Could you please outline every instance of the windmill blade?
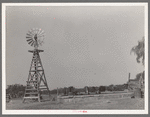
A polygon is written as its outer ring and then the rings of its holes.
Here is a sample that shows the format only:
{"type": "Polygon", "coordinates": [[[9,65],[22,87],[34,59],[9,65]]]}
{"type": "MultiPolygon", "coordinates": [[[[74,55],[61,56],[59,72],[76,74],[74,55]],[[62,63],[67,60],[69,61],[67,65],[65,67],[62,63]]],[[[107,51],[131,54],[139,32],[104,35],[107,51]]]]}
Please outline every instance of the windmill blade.
{"type": "Polygon", "coordinates": [[[44,35],[45,32],[44,31],[40,33],[39,36],[44,35]]]}
{"type": "Polygon", "coordinates": [[[30,29],[33,30],[35,30],[35,28],[30,29]]]}
{"type": "Polygon", "coordinates": [[[31,40],[33,39],[27,39],[27,42],[31,40]]]}
{"type": "Polygon", "coordinates": [[[35,35],[34,28],[30,30],[32,31],[31,32],[32,36],[35,35]]]}
{"type": "Polygon", "coordinates": [[[33,35],[33,30],[32,29],[28,32],[32,37],[33,35]]]}
{"type": "Polygon", "coordinates": [[[35,27],[34,32],[36,35],[36,29],[35,27]]]}
{"type": "Polygon", "coordinates": [[[28,30],[27,34],[32,36],[32,33],[29,31],[28,30]]]}
{"type": "Polygon", "coordinates": [[[36,35],[38,33],[39,29],[37,27],[36,30],[36,35]]]}
{"type": "Polygon", "coordinates": [[[36,33],[36,28],[33,28],[33,32],[35,36],[36,33]]]}
{"type": "Polygon", "coordinates": [[[44,35],[40,35],[37,37],[44,37],[44,35]]]}
{"type": "Polygon", "coordinates": [[[26,38],[33,38],[31,37],[27,37],[26,35],[26,38]]]}
{"type": "Polygon", "coordinates": [[[30,44],[34,41],[33,40],[29,42],[27,43],[30,44]]]}
{"type": "Polygon", "coordinates": [[[39,35],[39,36],[45,32],[42,30],[39,35]]]}
{"type": "Polygon", "coordinates": [[[34,40],[32,44],[31,42],[31,46],[33,46],[34,42],[34,40]]]}
{"type": "Polygon", "coordinates": [[[38,44],[41,45],[41,40],[38,40],[38,44]]]}
{"type": "Polygon", "coordinates": [[[40,41],[41,46],[44,42],[44,37],[42,41],[41,39],[40,41]]]}
{"type": "Polygon", "coordinates": [[[32,37],[34,35],[30,32],[28,33],[27,34],[27,35],[32,37]]]}
{"type": "Polygon", "coordinates": [[[40,36],[38,39],[40,42],[44,40],[44,36],[40,36]]]}
{"type": "Polygon", "coordinates": [[[26,38],[28,41],[28,39],[32,39],[33,41],[33,38],[31,36],[30,38],[26,38]]]}
{"type": "Polygon", "coordinates": [[[45,32],[43,31],[45,30],[39,30],[41,31],[37,34],[40,35],[45,32]]]}
{"type": "Polygon", "coordinates": [[[30,45],[33,41],[31,41],[27,43],[30,45]]]}
{"type": "Polygon", "coordinates": [[[41,29],[38,34],[39,37],[43,31],[41,29]]]}
{"type": "Polygon", "coordinates": [[[27,36],[31,36],[32,38],[32,35],[27,33],[27,36]]]}
{"type": "Polygon", "coordinates": [[[43,43],[45,38],[44,37],[39,40],[43,43]]]}
{"type": "Polygon", "coordinates": [[[32,36],[28,35],[26,35],[26,38],[30,38],[28,37],[32,38],[32,36]]]}
{"type": "Polygon", "coordinates": [[[45,37],[41,37],[41,41],[44,41],[45,37]]]}
{"type": "Polygon", "coordinates": [[[30,30],[27,32],[31,35],[33,35],[32,30],[30,30]]]}
{"type": "Polygon", "coordinates": [[[37,33],[37,35],[39,35],[41,31],[41,29],[39,29],[37,33]]]}
{"type": "Polygon", "coordinates": [[[35,35],[33,29],[31,32],[32,36],[34,36],[35,35]]]}
{"type": "Polygon", "coordinates": [[[38,38],[39,38],[43,35],[40,34],[43,32],[41,32],[38,34],[38,38]]]}

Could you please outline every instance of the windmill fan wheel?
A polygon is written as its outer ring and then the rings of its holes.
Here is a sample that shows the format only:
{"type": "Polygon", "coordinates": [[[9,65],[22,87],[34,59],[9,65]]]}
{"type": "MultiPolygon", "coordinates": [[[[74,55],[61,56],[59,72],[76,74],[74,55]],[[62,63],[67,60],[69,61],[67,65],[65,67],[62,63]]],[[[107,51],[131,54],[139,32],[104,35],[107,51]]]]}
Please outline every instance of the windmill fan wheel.
{"type": "Polygon", "coordinates": [[[34,48],[39,47],[39,45],[42,45],[45,37],[44,34],[46,33],[42,30],[37,28],[32,28],[34,29],[29,30],[26,35],[26,39],[29,45],[36,47],[34,48]]]}

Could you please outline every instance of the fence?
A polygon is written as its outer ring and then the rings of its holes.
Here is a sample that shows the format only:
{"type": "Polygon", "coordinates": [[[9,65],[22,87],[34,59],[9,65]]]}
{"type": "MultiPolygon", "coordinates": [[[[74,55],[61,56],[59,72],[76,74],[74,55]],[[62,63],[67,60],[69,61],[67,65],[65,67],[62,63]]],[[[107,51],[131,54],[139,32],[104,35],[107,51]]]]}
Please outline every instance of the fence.
{"type": "Polygon", "coordinates": [[[133,96],[134,94],[134,92],[131,92],[127,93],[122,93],[110,94],[106,94],[92,95],[87,95],[73,96],[66,96],[58,97],[58,101],[61,102],[72,102],[87,101],[92,100],[96,101],[94,100],[106,99],[121,98],[128,98],[133,96]]]}

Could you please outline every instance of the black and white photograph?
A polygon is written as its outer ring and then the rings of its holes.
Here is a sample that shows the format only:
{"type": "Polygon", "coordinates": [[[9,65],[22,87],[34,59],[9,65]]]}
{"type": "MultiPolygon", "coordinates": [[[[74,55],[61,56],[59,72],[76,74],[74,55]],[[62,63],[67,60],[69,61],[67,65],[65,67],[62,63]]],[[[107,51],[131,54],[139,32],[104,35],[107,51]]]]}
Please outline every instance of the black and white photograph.
{"type": "Polygon", "coordinates": [[[144,3],[139,3],[2,3],[2,113],[5,114],[148,114],[148,3],[144,3]]]}

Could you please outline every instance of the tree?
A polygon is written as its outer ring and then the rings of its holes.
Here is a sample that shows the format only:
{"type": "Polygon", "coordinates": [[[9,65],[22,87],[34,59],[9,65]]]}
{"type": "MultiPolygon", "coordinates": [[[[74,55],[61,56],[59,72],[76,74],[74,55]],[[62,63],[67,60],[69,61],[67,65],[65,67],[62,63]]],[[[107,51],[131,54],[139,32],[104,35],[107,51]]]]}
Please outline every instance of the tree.
{"type": "Polygon", "coordinates": [[[75,89],[73,86],[70,86],[69,88],[68,86],[69,92],[74,92],[74,88],[75,89]]]}
{"type": "MultiPolygon", "coordinates": [[[[136,53],[137,58],[136,59],[139,64],[141,62],[140,59],[142,59],[142,61],[143,67],[145,63],[145,43],[144,45],[145,41],[145,39],[143,36],[142,40],[138,41],[138,45],[137,45],[132,48],[130,53],[134,52],[135,55],[136,53]]],[[[139,77],[140,79],[140,81],[142,85],[141,86],[141,92],[144,96],[144,70],[143,73],[139,74],[136,75],[137,80],[139,77]]]]}
{"type": "Polygon", "coordinates": [[[106,90],[105,86],[100,86],[99,88],[99,92],[104,92],[106,90]]]}
{"type": "Polygon", "coordinates": [[[131,50],[130,55],[133,51],[134,55],[135,53],[137,57],[136,59],[138,63],[140,63],[140,59],[142,59],[142,63],[144,66],[145,62],[144,63],[145,59],[145,54],[144,56],[145,50],[144,51],[145,46],[144,41],[145,43],[145,39],[143,36],[142,40],[138,41],[138,45],[134,46],[131,50]]]}
{"type": "Polygon", "coordinates": [[[93,85],[92,90],[91,92],[95,92],[96,90],[96,89],[93,85]]]}
{"type": "Polygon", "coordinates": [[[114,91],[114,85],[112,84],[108,86],[107,89],[109,91],[114,91]]]}
{"type": "Polygon", "coordinates": [[[78,95],[78,91],[75,89],[74,88],[73,95],[78,95]]]}
{"type": "Polygon", "coordinates": [[[68,91],[67,87],[64,87],[64,95],[68,95],[68,91]]]}
{"type": "Polygon", "coordinates": [[[25,86],[18,84],[12,84],[14,85],[9,85],[7,89],[6,88],[6,93],[11,95],[13,97],[23,96],[23,95],[25,91],[25,86]]]}

